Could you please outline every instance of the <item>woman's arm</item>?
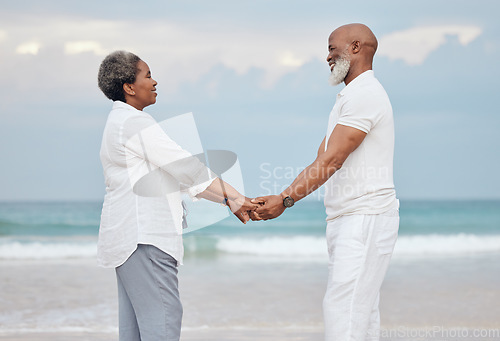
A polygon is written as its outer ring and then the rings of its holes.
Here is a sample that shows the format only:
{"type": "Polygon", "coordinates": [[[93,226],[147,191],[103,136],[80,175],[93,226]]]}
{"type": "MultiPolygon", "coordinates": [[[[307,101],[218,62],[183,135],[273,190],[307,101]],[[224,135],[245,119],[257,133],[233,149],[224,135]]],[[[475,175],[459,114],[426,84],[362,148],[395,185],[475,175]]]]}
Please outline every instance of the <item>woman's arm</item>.
{"type": "Polygon", "coordinates": [[[250,219],[249,215],[249,211],[253,211],[260,205],[251,203],[250,199],[241,194],[230,185],[219,178],[216,178],[204,191],[195,196],[201,198],[215,202],[227,204],[232,212],[239,220],[245,224],[250,219]]]}

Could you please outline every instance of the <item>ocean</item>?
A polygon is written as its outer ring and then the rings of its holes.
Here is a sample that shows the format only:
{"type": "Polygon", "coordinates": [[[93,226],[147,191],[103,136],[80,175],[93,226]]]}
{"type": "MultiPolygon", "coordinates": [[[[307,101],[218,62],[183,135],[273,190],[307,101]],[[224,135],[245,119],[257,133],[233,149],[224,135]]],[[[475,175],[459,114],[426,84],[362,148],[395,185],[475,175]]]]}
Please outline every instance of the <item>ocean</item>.
{"type": "MultiPolygon", "coordinates": [[[[90,258],[95,257],[101,207],[101,202],[2,202],[0,206],[0,260],[17,259],[47,259],[90,258]]],[[[326,224],[323,203],[316,201],[304,201],[298,203],[277,219],[264,222],[250,222],[246,225],[241,224],[235,217],[229,216],[210,225],[185,234],[185,257],[200,257],[226,254],[281,258],[285,261],[295,257],[323,260],[326,256],[325,231],[326,224]]],[[[394,257],[413,257],[500,254],[500,201],[409,201],[401,200],[399,237],[394,257]]],[[[196,216],[188,215],[188,221],[201,226],[200,222],[209,221],[210,207],[204,207],[204,213],[196,216]]],[[[220,206],[216,210],[220,214],[220,206]]]]}
{"type": "MultiPolygon", "coordinates": [[[[242,224],[221,205],[190,207],[188,221],[191,226],[184,237],[185,253],[184,265],[179,268],[180,292],[184,307],[183,340],[298,340],[309,341],[322,339],[323,325],[321,305],[327,278],[327,251],[325,237],[325,215],[322,201],[300,201],[276,220],[242,224]]],[[[500,201],[414,201],[400,200],[400,231],[392,263],[381,291],[382,332],[399,338],[382,336],[382,340],[454,340],[453,333],[488,333],[494,336],[481,340],[500,340],[499,308],[500,290],[500,201]],[[430,330],[436,337],[427,337],[430,330]]],[[[0,206],[0,340],[67,340],[72,339],[97,341],[117,339],[117,303],[114,270],[97,268],[95,257],[101,202],[2,202],[0,206]]]]}

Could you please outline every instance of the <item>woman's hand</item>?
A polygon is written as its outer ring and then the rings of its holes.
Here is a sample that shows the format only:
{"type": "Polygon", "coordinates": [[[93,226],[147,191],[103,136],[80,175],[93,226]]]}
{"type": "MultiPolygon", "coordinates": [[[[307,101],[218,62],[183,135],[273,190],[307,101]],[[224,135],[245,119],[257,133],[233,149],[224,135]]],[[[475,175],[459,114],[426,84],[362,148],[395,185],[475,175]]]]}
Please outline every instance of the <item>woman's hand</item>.
{"type": "Polygon", "coordinates": [[[253,211],[259,207],[259,204],[255,204],[251,202],[251,199],[242,195],[233,200],[228,200],[229,207],[232,212],[242,223],[246,224],[250,218],[249,213],[253,211]]]}
{"type": "Polygon", "coordinates": [[[250,219],[249,212],[253,212],[260,205],[252,203],[250,198],[248,198],[241,194],[230,185],[218,178],[218,181],[214,181],[202,192],[197,195],[198,198],[203,198],[215,202],[222,203],[228,205],[233,214],[244,224],[250,219]],[[223,202],[224,198],[228,198],[227,202],[223,202]]]}

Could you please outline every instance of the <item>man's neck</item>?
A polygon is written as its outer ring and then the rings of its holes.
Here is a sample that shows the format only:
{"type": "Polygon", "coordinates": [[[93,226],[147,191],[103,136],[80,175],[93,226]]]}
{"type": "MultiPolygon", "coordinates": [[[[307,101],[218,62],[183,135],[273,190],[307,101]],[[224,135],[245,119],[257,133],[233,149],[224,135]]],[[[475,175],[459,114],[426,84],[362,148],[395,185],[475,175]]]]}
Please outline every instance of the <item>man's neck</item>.
{"type": "Polygon", "coordinates": [[[353,80],[363,73],[369,70],[372,70],[372,65],[366,65],[362,67],[352,68],[351,68],[344,81],[344,82],[346,86],[353,80]]]}

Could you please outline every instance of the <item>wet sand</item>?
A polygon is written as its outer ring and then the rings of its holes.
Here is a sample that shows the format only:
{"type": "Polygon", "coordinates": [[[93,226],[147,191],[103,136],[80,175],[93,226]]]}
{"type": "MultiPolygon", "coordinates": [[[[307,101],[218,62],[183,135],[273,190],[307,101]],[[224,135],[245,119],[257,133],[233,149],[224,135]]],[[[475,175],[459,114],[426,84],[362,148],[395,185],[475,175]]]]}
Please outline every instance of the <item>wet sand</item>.
{"type": "MultiPolygon", "coordinates": [[[[184,308],[182,340],[190,341],[231,340],[295,340],[306,341],[323,339],[323,327],[321,305],[326,283],[327,269],[322,262],[286,262],[240,257],[219,257],[210,259],[188,258],[180,269],[180,287],[184,308]]],[[[500,263],[492,256],[467,258],[413,259],[398,259],[393,261],[381,292],[382,340],[500,340],[500,263]]],[[[0,261],[0,340],[18,341],[117,340],[117,308],[114,270],[97,268],[93,259],[57,261],[0,261]]]]}

